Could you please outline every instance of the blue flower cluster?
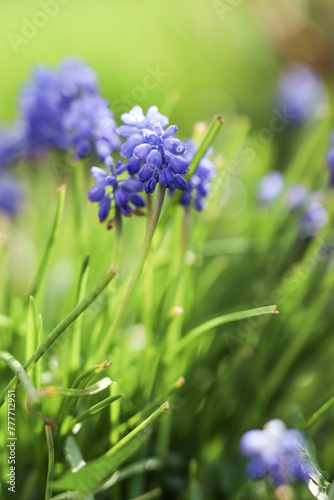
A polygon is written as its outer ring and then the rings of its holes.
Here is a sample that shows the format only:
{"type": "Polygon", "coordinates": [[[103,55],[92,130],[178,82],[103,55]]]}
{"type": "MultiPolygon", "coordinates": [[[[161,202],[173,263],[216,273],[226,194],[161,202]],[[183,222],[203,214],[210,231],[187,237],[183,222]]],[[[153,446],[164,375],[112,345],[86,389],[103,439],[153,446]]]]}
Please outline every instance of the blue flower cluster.
{"type": "Polygon", "coordinates": [[[182,156],[186,150],[185,144],[181,142],[178,138],[173,137],[178,130],[176,125],[171,125],[165,130],[169,122],[168,118],[160,114],[155,106],[150,107],[145,116],[140,106],[135,106],[130,112],[122,115],[121,118],[124,125],[120,126],[117,130],[120,135],[127,138],[120,150],[121,155],[128,159],[128,167],[129,173],[138,173],[139,180],[144,183],[146,193],[154,193],[158,181],[167,188],[185,190],[187,189],[187,184],[183,176],[188,170],[188,161],[182,156]]]}
{"type": "Polygon", "coordinates": [[[190,179],[188,187],[184,175],[188,172],[189,163],[193,158],[196,151],[195,142],[188,140],[187,145],[175,136],[178,129],[176,125],[169,126],[169,119],[160,113],[156,106],[151,106],[145,114],[139,105],[121,116],[122,124],[118,128],[108,102],[100,94],[98,78],[94,70],[77,59],[67,59],[57,68],[38,67],[33,72],[31,77],[22,90],[19,99],[19,108],[22,124],[11,131],[0,132],[0,169],[19,160],[23,156],[37,158],[54,150],[69,151],[77,158],[89,157],[94,161],[103,163],[107,170],[94,166],[91,171],[95,181],[95,186],[89,190],[89,200],[99,203],[99,217],[101,221],[107,218],[112,207],[119,208],[123,215],[128,216],[146,204],[139,194],[144,188],[146,193],[154,193],[158,182],[171,191],[180,190],[184,192],[181,201],[182,205],[189,205],[192,200],[196,208],[201,211],[204,206],[204,200],[210,190],[210,182],[217,171],[206,155],[200,162],[195,172],[190,179]],[[114,163],[113,154],[116,150],[124,160],[114,163]]]}
{"type": "Polygon", "coordinates": [[[59,69],[39,67],[34,70],[30,79],[22,89],[19,101],[19,112],[27,127],[27,137],[28,155],[37,156],[47,153],[52,148],[65,149],[69,146],[69,139],[63,125],[65,115],[75,100],[87,95],[98,95],[99,90],[98,79],[93,69],[76,59],[67,59],[60,65],[59,69]]]}
{"type": "Polygon", "coordinates": [[[263,430],[255,429],[246,432],[242,437],[240,441],[240,446],[242,453],[250,459],[247,468],[247,473],[251,478],[256,479],[267,477],[271,479],[276,487],[285,484],[289,484],[292,480],[307,481],[316,473],[316,468],[309,458],[309,454],[306,441],[301,432],[295,429],[287,429],[283,421],[275,419],[268,422],[265,426],[263,430]]]}
{"type": "MultiPolygon", "coordinates": [[[[210,193],[211,189],[210,182],[215,178],[217,171],[215,166],[209,159],[209,157],[212,153],[212,148],[210,148],[199,162],[195,171],[189,180],[187,189],[181,198],[181,205],[188,206],[192,201],[196,209],[200,211],[204,209],[206,196],[210,193]]],[[[194,157],[198,149],[194,140],[189,138],[185,143],[187,149],[184,155],[186,161],[190,164],[194,157]]]]}
{"type": "Polygon", "coordinates": [[[314,237],[324,226],[328,220],[328,213],[324,205],[324,194],[320,191],[314,191],[310,192],[303,186],[299,184],[294,185],[286,189],[284,187],[284,178],[282,173],[274,170],[262,178],[259,183],[257,195],[260,202],[266,206],[271,205],[280,195],[284,195],[286,205],[291,211],[291,213],[298,211],[300,213],[299,222],[299,231],[301,237],[310,238],[314,237]]]}
{"type": "Polygon", "coordinates": [[[132,215],[133,209],[130,204],[132,204],[136,209],[140,209],[146,205],[145,201],[138,193],[143,190],[143,185],[135,176],[130,176],[124,179],[118,178],[126,171],[126,166],[119,159],[114,168],[112,160],[108,166],[108,171],[95,166],[91,168],[91,173],[95,181],[95,186],[90,189],[88,193],[88,197],[91,202],[98,202],[99,206],[98,216],[101,222],[107,219],[113,203],[115,208],[118,208],[123,215],[128,217],[132,215]]]}
{"type": "Polygon", "coordinates": [[[67,148],[73,150],[78,158],[82,158],[92,154],[107,165],[110,163],[112,153],[120,148],[121,143],[120,139],[116,133],[116,124],[113,113],[108,106],[108,102],[99,95],[84,95],[81,98],[74,100],[67,112],[64,115],[62,124],[64,137],[67,143],[67,148]]]}

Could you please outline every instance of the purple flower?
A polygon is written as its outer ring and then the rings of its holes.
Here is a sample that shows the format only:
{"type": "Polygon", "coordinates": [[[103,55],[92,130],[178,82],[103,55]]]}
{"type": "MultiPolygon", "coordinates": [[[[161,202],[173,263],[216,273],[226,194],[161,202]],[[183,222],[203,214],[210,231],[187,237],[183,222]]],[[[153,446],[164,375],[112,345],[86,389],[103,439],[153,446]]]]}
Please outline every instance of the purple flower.
{"type": "Polygon", "coordinates": [[[121,119],[124,125],[117,128],[117,133],[122,137],[126,138],[126,140],[122,145],[120,151],[121,155],[125,158],[131,158],[135,147],[144,142],[144,139],[141,133],[141,129],[146,128],[150,129],[152,121],[160,123],[161,127],[164,128],[168,125],[169,121],[167,117],[161,114],[156,106],[151,106],[147,111],[145,116],[142,109],[140,106],[136,106],[128,113],[121,114],[121,119]]]}
{"type": "Polygon", "coordinates": [[[328,100],[324,86],[322,82],[313,70],[308,66],[301,64],[295,64],[283,76],[278,83],[277,96],[278,106],[288,121],[289,123],[298,125],[306,121],[314,115],[319,105],[326,104],[328,100]]]}
{"type": "Polygon", "coordinates": [[[153,193],[158,182],[167,188],[185,190],[187,189],[187,184],[182,176],[188,171],[188,162],[183,156],[186,150],[186,145],[177,138],[173,137],[177,130],[177,125],[170,126],[164,131],[160,123],[152,120],[149,125],[150,128],[142,128],[141,132],[144,142],[136,146],[133,151],[134,157],[141,162],[145,162],[138,172],[138,179],[145,184],[145,189],[146,193],[153,193]]]}
{"type": "Polygon", "coordinates": [[[52,68],[38,67],[33,71],[31,78],[22,90],[19,101],[19,108],[21,115],[27,126],[27,139],[29,147],[28,155],[37,156],[47,153],[52,148],[64,149],[67,144],[63,128],[63,115],[70,107],[74,100],[83,96],[97,94],[99,89],[97,76],[93,69],[76,59],[67,59],[60,65],[59,69],[52,68]]]}
{"type": "MultiPolygon", "coordinates": [[[[189,180],[187,189],[183,194],[180,201],[182,205],[186,206],[193,202],[196,209],[200,211],[204,209],[206,196],[210,193],[211,189],[210,183],[216,175],[216,167],[208,158],[212,152],[212,148],[210,148],[199,162],[195,171],[189,180]]],[[[185,141],[185,143],[187,150],[184,157],[189,164],[194,157],[197,150],[198,149],[194,140],[189,139],[185,141]]]]}
{"type": "Polygon", "coordinates": [[[23,191],[18,185],[16,178],[12,176],[6,176],[0,178],[0,211],[5,213],[11,217],[15,217],[20,210],[21,204],[23,197],[23,191]]]}
{"type": "Polygon", "coordinates": [[[109,109],[107,101],[98,95],[92,95],[86,94],[79,98],[74,100],[64,116],[62,123],[67,147],[72,149],[77,157],[81,158],[93,153],[102,161],[107,164],[111,162],[111,153],[120,148],[121,142],[116,132],[116,124],[112,111],[109,109]]]}
{"type": "Polygon", "coordinates": [[[138,179],[132,176],[124,179],[118,179],[126,170],[126,166],[119,160],[114,168],[112,161],[107,167],[109,171],[96,167],[91,167],[91,173],[95,181],[95,185],[88,191],[88,199],[92,202],[99,202],[99,210],[98,215],[101,223],[107,218],[112,207],[120,209],[121,213],[125,216],[131,216],[133,212],[132,205],[138,210],[146,205],[145,201],[138,193],[143,190],[143,185],[138,179]]]}
{"type": "Polygon", "coordinates": [[[273,171],[261,178],[259,183],[257,192],[257,196],[260,202],[267,205],[271,203],[276,200],[283,191],[284,187],[284,178],[282,173],[278,171],[273,171]]]}
{"type": "Polygon", "coordinates": [[[287,429],[283,421],[275,419],[268,422],[265,426],[263,430],[257,429],[247,431],[242,437],[240,441],[240,447],[243,454],[249,458],[249,462],[247,468],[247,472],[250,477],[254,479],[269,477],[274,483],[275,487],[283,484],[287,484],[294,479],[301,481],[307,481],[314,473],[316,468],[309,458],[309,454],[306,441],[301,432],[295,429],[287,429]]]}

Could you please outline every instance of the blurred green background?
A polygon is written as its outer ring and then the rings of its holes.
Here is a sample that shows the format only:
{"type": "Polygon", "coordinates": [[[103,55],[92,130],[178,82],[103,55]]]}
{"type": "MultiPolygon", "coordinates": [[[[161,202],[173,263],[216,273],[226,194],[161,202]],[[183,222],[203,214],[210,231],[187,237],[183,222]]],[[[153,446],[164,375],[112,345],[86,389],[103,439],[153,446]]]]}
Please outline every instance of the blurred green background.
{"type": "Polygon", "coordinates": [[[171,108],[171,120],[185,127],[185,133],[190,133],[193,121],[210,119],[214,113],[245,113],[251,116],[255,127],[264,123],[271,110],[273,87],[282,68],[290,60],[300,60],[315,66],[325,75],[332,71],[332,48],[334,37],[330,20],[334,13],[332,0],[295,1],[285,0],[177,0],[163,1],[143,0],[139,2],[134,0],[113,1],[101,0],[31,0],[10,2],[2,0],[0,6],[0,58],[1,64],[0,95],[0,119],[9,119],[15,116],[17,93],[33,65],[39,63],[56,65],[66,55],[80,55],[99,72],[103,95],[108,98],[117,115],[136,103],[146,107],[153,103],[165,109],[171,108]],[[158,77],[148,77],[153,71],[158,77]]]}

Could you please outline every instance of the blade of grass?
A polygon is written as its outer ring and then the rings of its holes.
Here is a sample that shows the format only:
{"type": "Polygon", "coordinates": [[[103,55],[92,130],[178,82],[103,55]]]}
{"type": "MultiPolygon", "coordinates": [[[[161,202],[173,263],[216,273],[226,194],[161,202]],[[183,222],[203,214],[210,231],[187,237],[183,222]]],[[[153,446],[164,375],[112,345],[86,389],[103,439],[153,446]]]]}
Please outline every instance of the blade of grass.
{"type": "MultiPolygon", "coordinates": [[[[74,437],[72,436],[67,436],[64,446],[64,451],[66,459],[69,464],[71,468],[72,472],[76,472],[86,465],[86,463],[83,457],[80,449],[74,437]]],[[[88,495],[85,500],[94,500],[94,495],[88,495]]]]}
{"type": "Polygon", "coordinates": [[[61,478],[54,483],[54,488],[59,490],[68,489],[73,489],[79,493],[78,498],[82,500],[89,494],[97,491],[109,476],[142,445],[148,436],[148,430],[153,422],[160,418],[164,414],[168,408],[168,402],[165,402],[152,414],[143,422],[121,440],[112,448],[108,452],[97,459],[90,462],[76,473],[68,472],[61,478]]]}
{"type": "Polygon", "coordinates": [[[51,499],[52,493],[52,485],[54,472],[55,458],[54,444],[52,426],[50,425],[45,425],[45,430],[47,442],[48,456],[48,461],[47,476],[45,496],[45,500],[51,499]]]}
{"type": "MultiPolygon", "coordinates": [[[[36,348],[41,343],[43,336],[43,323],[41,314],[38,314],[37,321],[37,329],[36,344],[36,348]]],[[[39,389],[41,386],[42,363],[37,363],[35,367],[35,377],[34,379],[36,388],[39,389]]]]}
{"type": "Polygon", "coordinates": [[[149,458],[127,466],[119,470],[110,477],[97,492],[98,493],[105,491],[115,485],[124,480],[137,475],[141,475],[148,471],[154,471],[162,469],[164,462],[154,456],[149,458]]]}
{"type": "Polygon", "coordinates": [[[58,236],[60,225],[64,208],[66,189],[67,186],[63,185],[58,188],[57,192],[58,194],[56,211],[52,229],[51,232],[48,243],[39,268],[37,274],[34,285],[33,286],[30,295],[36,297],[45,274],[51,254],[58,236]]]}
{"type": "MultiPolygon", "coordinates": [[[[70,350],[71,352],[71,366],[73,371],[77,370],[80,365],[81,341],[82,315],[81,317],[80,315],[76,321],[75,320],[73,333],[70,350]]],[[[83,262],[80,274],[76,302],[77,304],[81,302],[85,295],[87,288],[87,284],[89,272],[89,264],[90,256],[86,255],[83,262]]]]}
{"type": "Polygon", "coordinates": [[[37,338],[36,340],[37,334],[37,311],[36,304],[34,298],[30,296],[27,316],[26,339],[26,360],[32,355],[35,350],[37,346],[37,338]]]}
{"type": "Polygon", "coordinates": [[[198,326],[189,332],[185,337],[181,339],[175,347],[174,353],[178,353],[187,347],[191,343],[198,338],[203,334],[217,327],[225,324],[250,318],[252,317],[270,314],[278,314],[277,305],[270,305],[272,306],[267,306],[228,314],[215,318],[204,323],[198,326]]]}
{"type": "Polygon", "coordinates": [[[145,408],[141,410],[131,417],[125,422],[121,424],[117,429],[118,433],[121,434],[130,428],[136,426],[146,415],[150,414],[155,407],[159,405],[168,398],[178,389],[183,386],[185,382],[184,377],[180,377],[178,380],[169,387],[166,390],[163,394],[152,402],[148,404],[145,408]]]}
{"type": "Polygon", "coordinates": [[[104,399],[95,405],[87,409],[81,413],[75,418],[72,420],[71,425],[72,428],[77,424],[80,422],[84,421],[84,420],[102,410],[108,406],[112,403],[120,399],[123,395],[119,393],[104,399]]]}
{"type": "Polygon", "coordinates": [[[309,430],[334,404],[334,397],[332,397],[314,413],[306,423],[306,426],[309,430]]]}
{"type": "MultiPolygon", "coordinates": [[[[28,361],[24,364],[24,369],[27,370],[34,366],[49,348],[66,329],[98,296],[116,274],[116,272],[111,266],[105,274],[93,287],[84,298],[52,331],[40,345],[28,361]]],[[[0,395],[0,406],[3,404],[8,390],[13,388],[18,384],[19,380],[17,376],[15,376],[0,395]]]]}
{"type": "Polygon", "coordinates": [[[130,500],[152,500],[161,497],[162,493],[162,490],[159,488],[152,490],[151,491],[130,500]]]}

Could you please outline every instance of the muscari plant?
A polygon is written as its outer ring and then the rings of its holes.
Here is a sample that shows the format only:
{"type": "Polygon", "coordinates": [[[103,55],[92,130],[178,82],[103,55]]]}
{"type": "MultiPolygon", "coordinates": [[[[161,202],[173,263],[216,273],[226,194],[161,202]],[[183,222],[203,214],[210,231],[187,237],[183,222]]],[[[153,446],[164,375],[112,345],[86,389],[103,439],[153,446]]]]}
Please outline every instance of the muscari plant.
{"type": "MultiPolygon", "coordinates": [[[[174,428],[181,427],[200,411],[182,375],[194,372],[192,358],[195,351],[195,365],[201,365],[215,340],[206,338],[208,333],[222,325],[277,313],[277,306],[270,305],[222,315],[194,325],[191,319],[191,306],[195,306],[193,270],[194,253],[186,252],[192,232],[196,235],[196,227],[192,222],[192,207],[202,212],[211,189],[210,183],[218,179],[217,168],[210,159],[211,147],[222,124],[221,116],[217,116],[197,146],[192,138],[183,142],[175,136],[179,129],[153,105],[145,113],[138,105],[121,116],[122,124],[118,126],[106,100],[101,97],[96,73],[78,60],[67,60],[58,69],[38,68],[24,88],[19,99],[20,121],[0,136],[1,177],[0,182],[0,208],[13,216],[18,212],[22,191],[12,176],[13,166],[25,161],[31,169],[53,157],[70,159],[68,169],[73,169],[73,193],[74,231],[77,241],[76,254],[81,260],[75,306],[45,335],[43,324],[49,320],[38,312],[43,304],[42,291],[64,211],[66,187],[60,186],[53,228],[29,297],[9,308],[0,316],[3,344],[9,348],[0,353],[1,360],[15,375],[1,391],[2,406],[9,391],[21,386],[25,392],[27,415],[18,414],[21,429],[34,435],[34,444],[28,443],[38,455],[38,467],[17,475],[17,489],[28,498],[90,499],[95,498],[159,498],[163,493],[158,480],[164,470],[172,469],[176,478],[188,465],[187,461],[173,458],[169,451],[177,438],[174,428]],[[83,206],[81,187],[86,181],[84,170],[88,165],[93,179],[88,190],[88,200],[98,205],[98,219],[112,230],[111,263],[103,276],[88,290],[90,257],[83,254],[83,206]],[[146,234],[132,270],[132,276],[117,284],[122,265],[122,241],[128,229],[122,220],[133,215],[146,216],[146,234]],[[174,252],[162,269],[155,256],[161,254],[164,245],[174,252]],[[124,330],[124,322],[131,313],[135,331],[129,337],[124,330]],[[157,475],[147,491],[144,477],[148,470],[157,475]],[[106,370],[114,370],[113,380],[99,375],[106,370]],[[143,346],[133,347],[143,336],[137,322],[144,327],[143,346]],[[187,406],[183,408],[177,395],[181,390],[187,406]],[[67,339],[66,348],[56,345],[63,337],[67,339]],[[93,310],[93,319],[82,314],[89,308],[93,310]],[[125,492],[121,484],[129,480],[130,491],[125,492]],[[135,294],[138,288],[143,292],[143,301],[135,294]],[[45,446],[44,438],[40,421],[45,421],[45,446]],[[10,337],[19,340],[17,347],[9,341],[10,337]],[[176,416],[181,407],[182,421],[176,416]],[[92,439],[98,443],[90,449],[92,439]],[[172,238],[167,244],[165,233],[172,238]],[[171,406],[172,417],[166,417],[171,406]]],[[[279,499],[290,498],[295,480],[307,483],[312,494],[319,499],[332,498],[331,488],[320,472],[309,437],[296,430],[287,430],[281,420],[272,420],[263,429],[245,432],[240,442],[241,451],[251,459],[247,472],[252,480],[265,479],[279,499]]],[[[298,228],[297,241],[304,240],[303,253],[317,252],[328,228],[328,215],[317,195],[291,183],[285,192],[282,174],[272,173],[261,180],[258,190],[260,208],[269,211],[275,206],[284,207],[276,223],[277,230],[291,216],[298,228]]],[[[190,462],[188,481],[172,488],[168,498],[215,498],[200,485],[197,460],[190,462]]],[[[226,161],[235,159],[247,133],[248,123],[236,120],[226,145],[226,161]]],[[[218,373],[216,387],[227,382],[243,362],[243,353],[251,346],[246,342],[239,351],[218,373]]],[[[332,404],[331,399],[304,424],[300,423],[303,431],[313,426],[332,404]]],[[[214,286],[216,270],[208,265],[203,285],[204,292],[214,286]]],[[[238,499],[252,490],[251,483],[245,482],[240,488],[225,494],[238,499]]],[[[277,388],[275,365],[268,382],[273,393],[277,388]]],[[[238,337],[223,338],[232,353],[238,337]]],[[[206,416],[217,399],[213,386],[213,396],[207,402],[206,416]]],[[[275,235],[269,229],[267,246],[270,250],[275,235]]],[[[291,352],[297,356],[302,350],[298,344],[291,352]]],[[[7,486],[2,479],[3,494],[7,496],[7,486]]],[[[259,493],[258,498],[268,498],[269,493],[259,493]]],[[[2,459],[2,478],[7,466],[2,459]]],[[[263,258],[254,259],[255,268],[263,258]]],[[[220,175],[220,185],[227,181],[220,175]]]]}

